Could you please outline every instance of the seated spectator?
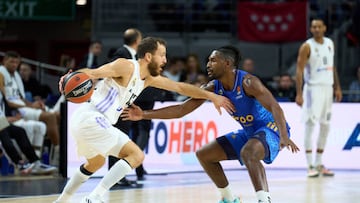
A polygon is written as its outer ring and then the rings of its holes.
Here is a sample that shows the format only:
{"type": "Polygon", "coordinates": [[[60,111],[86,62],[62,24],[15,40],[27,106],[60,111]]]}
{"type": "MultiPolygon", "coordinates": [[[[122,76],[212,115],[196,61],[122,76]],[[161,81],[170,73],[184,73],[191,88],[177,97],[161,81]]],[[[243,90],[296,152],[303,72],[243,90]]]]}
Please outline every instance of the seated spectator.
{"type": "Polygon", "coordinates": [[[197,77],[197,79],[195,83],[193,84],[196,86],[201,87],[203,85],[208,83],[208,76],[206,74],[202,73],[200,73],[197,77]]]}
{"type": "Polygon", "coordinates": [[[255,73],[255,69],[254,62],[252,59],[248,58],[247,58],[245,59],[244,59],[242,67],[243,70],[251,74],[254,74],[255,73]]]}
{"type": "Polygon", "coordinates": [[[192,84],[195,84],[197,80],[198,75],[202,73],[201,67],[198,55],[194,54],[190,54],[186,57],[185,70],[186,74],[186,78],[185,82],[192,84]]]}
{"type": "Polygon", "coordinates": [[[10,109],[4,99],[3,95],[0,90],[0,106],[3,106],[2,109],[6,116],[10,117],[8,120],[10,123],[16,126],[21,127],[25,130],[29,140],[34,149],[37,156],[40,156],[41,154],[43,144],[45,135],[46,135],[46,124],[40,121],[28,120],[24,120],[19,112],[10,109]]]}
{"type": "Polygon", "coordinates": [[[0,141],[6,153],[11,160],[17,167],[21,174],[50,174],[56,172],[57,168],[52,166],[46,165],[40,162],[39,155],[38,157],[32,147],[24,129],[20,127],[9,124],[12,122],[19,119],[19,115],[11,117],[5,117],[5,101],[2,97],[0,100],[0,141]],[[23,153],[30,163],[26,163],[16,149],[11,139],[14,139],[23,153]]]}
{"type": "Polygon", "coordinates": [[[360,102],[360,65],[357,69],[357,74],[356,72],[357,78],[357,79],[351,82],[350,87],[349,85],[349,90],[348,101],[351,102],[360,102]]]}
{"type": "Polygon", "coordinates": [[[19,69],[19,73],[21,77],[24,87],[26,98],[30,101],[41,100],[45,100],[52,92],[51,88],[47,85],[43,85],[33,76],[32,71],[30,65],[25,63],[21,63],[19,69]]]}
{"type": "MultiPolygon", "coordinates": [[[[92,41],[89,46],[88,52],[83,58],[80,62],[77,68],[79,69],[84,68],[89,68],[93,69],[99,67],[97,66],[102,65],[98,62],[98,58],[102,52],[102,43],[99,41],[92,41]]],[[[74,70],[75,72],[75,69],[74,70]]]]}
{"type": "Polygon", "coordinates": [[[292,76],[287,73],[284,73],[280,75],[278,84],[276,88],[274,89],[273,94],[277,101],[291,102],[295,101],[296,94],[296,90],[294,84],[294,82],[291,77],[292,76]]]}
{"type": "Polygon", "coordinates": [[[18,111],[22,116],[26,120],[30,120],[41,121],[45,123],[47,128],[46,132],[50,139],[53,146],[51,153],[52,163],[55,165],[59,165],[59,114],[56,112],[46,112],[44,103],[41,101],[30,102],[25,99],[25,89],[21,79],[20,74],[16,70],[20,62],[20,56],[18,53],[11,51],[7,51],[3,59],[3,64],[0,68],[0,89],[4,90],[4,96],[7,103],[9,107],[18,111]]]}
{"type": "Polygon", "coordinates": [[[37,175],[44,174],[51,174],[57,171],[56,167],[51,166],[41,163],[40,159],[36,154],[31,145],[27,137],[25,130],[20,127],[12,125],[8,126],[0,131],[0,140],[5,151],[8,156],[11,160],[17,167],[21,174],[25,175],[26,174],[33,174],[37,175]],[[13,138],[16,142],[27,159],[28,159],[29,163],[23,160],[21,156],[16,149],[12,141],[13,138]]]}
{"type": "Polygon", "coordinates": [[[59,66],[62,67],[66,68],[65,69],[60,75],[62,75],[66,73],[70,70],[73,70],[75,68],[76,62],[75,58],[68,55],[62,54],[60,58],[60,62],[59,66]]]}
{"type": "MultiPolygon", "coordinates": [[[[186,77],[184,70],[185,68],[185,64],[182,58],[178,57],[174,57],[169,60],[169,64],[168,64],[163,72],[163,75],[168,78],[174,81],[181,82],[185,81],[185,77],[186,77]]],[[[166,100],[171,101],[181,101],[183,96],[178,94],[175,92],[171,92],[167,91],[169,94],[166,95],[171,95],[171,97],[166,99],[166,100]]]]}

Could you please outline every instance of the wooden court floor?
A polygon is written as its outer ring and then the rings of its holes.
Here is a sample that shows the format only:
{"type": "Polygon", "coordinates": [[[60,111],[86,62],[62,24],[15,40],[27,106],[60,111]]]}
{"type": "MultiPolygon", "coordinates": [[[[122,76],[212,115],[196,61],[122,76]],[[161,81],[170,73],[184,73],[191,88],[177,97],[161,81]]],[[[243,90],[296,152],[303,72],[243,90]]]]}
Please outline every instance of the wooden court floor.
{"type": "MultiPolygon", "coordinates": [[[[349,203],[360,202],[360,171],[336,171],[335,177],[330,177],[307,178],[304,170],[268,170],[267,172],[272,198],[272,202],[277,203],[349,203]]],[[[219,201],[219,195],[215,187],[210,181],[204,172],[195,172],[193,173],[178,173],[163,175],[148,175],[145,180],[132,187],[126,187],[114,186],[110,192],[106,194],[106,202],[138,203],[142,202],[147,203],[214,203],[219,201]]],[[[5,180],[0,176],[0,195],[7,198],[0,198],[1,203],[51,202],[56,199],[66,180],[46,177],[38,178],[33,178],[30,180],[5,180]]],[[[227,174],[234,192],[241,197],[243,203],[256,203],[256,197],[246,170],[227,170],[227,174]]],[[[76,195],[72,198],[71,202],[77,203],[96,186],[100,179],[98,178],[92,178],[81,187],[76,195]]],[[[129,175],[130,180],[135,178],[129,175]]]]}

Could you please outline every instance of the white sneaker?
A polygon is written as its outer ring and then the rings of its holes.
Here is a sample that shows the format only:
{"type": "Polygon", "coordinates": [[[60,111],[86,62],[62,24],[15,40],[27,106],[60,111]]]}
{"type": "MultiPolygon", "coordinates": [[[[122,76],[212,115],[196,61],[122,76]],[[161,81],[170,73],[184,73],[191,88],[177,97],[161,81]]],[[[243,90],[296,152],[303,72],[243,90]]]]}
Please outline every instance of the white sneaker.
{"type": "Polygon", "coordinates": [[[48,175],[53,173],[57,171],[57,168],[56,167],[44,164],[39,161],[37,161],[36,163],[35,161],[35,165],[32,169],[31,174],[36,175],[48,175]]]}
{"type": "Polygon", "coordinates": [[[17,164],[19,165],[17,166],[21,175],[26,175],[30,174],[35,166],[35,164],[33,163],[25,163],[21,164],[17,164]]]}
{"type": "Polygon", "coordinates": [[[101,199],[102,198],[98,196],[94,196],[88,195],[89,196],[85,196],[82,200],[81,203],[105,203],[105,201],[101,199]]]}
{"type": "Polygon", "coordinates": [[[315,168],[312,166],[311,165],[308,169],[307,176],[310,177],[318,177],[319,175],[319,171],[315,168]]]}

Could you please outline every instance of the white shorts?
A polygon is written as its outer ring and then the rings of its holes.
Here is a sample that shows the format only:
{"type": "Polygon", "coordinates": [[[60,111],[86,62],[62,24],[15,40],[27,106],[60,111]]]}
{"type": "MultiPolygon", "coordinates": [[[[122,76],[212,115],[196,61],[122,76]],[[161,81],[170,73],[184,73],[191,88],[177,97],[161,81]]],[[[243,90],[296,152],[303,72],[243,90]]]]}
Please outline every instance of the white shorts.
{"type": "Polygon", "coordinates": [[[74,112],[70,121],[70,133],[74,138],[76,142],[78,155],[84,156],[87,159],[89,159],[99,155],[106,157],[110,155],[118,157],[120,151],[124,145],[130,141],[129,137],[124,133],[118,129],[112,126],[112,125],[106,117],[95,109],[92,105],[88,103],[84,103],[74,112]]]}
{"type": "Polygon", "coordinates": [[[311,85],[305,84],[304,86],[303,95],[304,101],[302,109],[303,109],[303,120],[306,122],[310,120],[313,122],[317,122],[318,121],[321,123],[329,123],[331,118],[331,111],[333,100],[333,89],[331,85],[311,85]]]}
{"type": "Polygon", "coordinates": [[[33,120],[38,121],[40,117],[40,115],[43,111],[40,109],[33,108],[27,107],[22,107],[18,109],[20,113],[25,120],[33,120]]]}

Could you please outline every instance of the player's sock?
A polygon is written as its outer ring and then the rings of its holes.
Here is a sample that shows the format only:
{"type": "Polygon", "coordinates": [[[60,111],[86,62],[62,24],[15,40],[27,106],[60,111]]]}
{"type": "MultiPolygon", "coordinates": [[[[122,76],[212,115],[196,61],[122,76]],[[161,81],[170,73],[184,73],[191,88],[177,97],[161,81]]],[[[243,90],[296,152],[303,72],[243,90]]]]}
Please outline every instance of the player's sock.
{"type": "Polygon", "coordinates": [[[132,169],[130,165],[126,160],[122,159],[118,161],[110,168],[110,169],[107,174],[103,177],[101,181],[98,185],[93,191],[90,195],[91,196],[98,196],[102,197],[111,187],[121,179],[128,173],[131,172],[132,169]]]}
{"type": "Polygon", "coordinates": [[[263,190],[260,190],[256,192],[257,200],[258,198],[259,203],[261,202],[262,203],[271,203],[271,200],[270,193],[263,190]]]}
{"type": "Polygon", "coordinates": [[[315,124],[311,121],[310,120],[305,123],[305,126],[304,145],[306,152],[306,159],[309,167],[313,165],[312,154],[312,136],[314,129],[315,124]]]}
{"type": "Polygon", "coordinates": [[[87,170],[81,165],[79,169],[75,171],[74,175],[73,175],[67,183],[61,195],[60,196],[57,200],[59,202],[68,202],[71,197],[81,185],[81,184],[89,179],[92,174],[92,173],[87,170]]]}
{"type": "Polygon", "coordinates": [[[306,151],[306,158],[308,166],[311,167],[313,163],[312,162],[312,152],[310,152],[306,151]]]}
{"type": "Polygon", "coordinates": [[[323,155],[322,151],[321,153],[318,152],[316,153],[315,166],[319,166],[322,165],[322,153],[323,155]]]}
{"type": "Polygon", "coordinates": [[[230,187],[228,184],[226,187],[222,188],[218,188],[219,192],[220,192],[222,197],[230,201],[231,202],[233,202],[235,198],[231,191],[230,187]]]}

